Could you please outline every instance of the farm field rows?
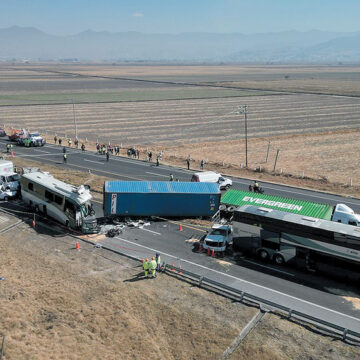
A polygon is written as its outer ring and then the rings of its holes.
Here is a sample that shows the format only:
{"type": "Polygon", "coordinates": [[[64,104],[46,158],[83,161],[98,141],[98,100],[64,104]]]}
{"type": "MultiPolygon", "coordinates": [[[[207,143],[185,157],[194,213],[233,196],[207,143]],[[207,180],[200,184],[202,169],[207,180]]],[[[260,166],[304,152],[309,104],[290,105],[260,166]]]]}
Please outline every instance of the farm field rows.
{"type": "Polygon", "coordinates": [[[168,161],[171,156],[177,163],[190,154],[196,160],[207,159],[215,165],[223,162],[236,168],[245,163],[244,152],[244,115],[238,112],[238,105],[248,105],[249,168],[262,166],[272,171],[276,149],[281,150],[277,168],[287,173],[318,178],[328,177],[332,181],[348,183],[350,178],[356,183],[359,176],[357,166],[360,143],[358,132],[360,128],[360,98],[357,98],[360,71],[359,67],[293,66],[225,66],[115,65],[45,65],[0,66],[0,124],[45,132],[50,139],[56,135],[74,137],[74,116],[77,122],[78,136],[89,141],[109,142],[146,149],[151,148],[164,150],[168,161]],[[346,94],[352,96],[335,96],[316,94],[290,94],[285,91],[323,92],[346,94]],[[268,141],[272,143],[268,163],[264,162],[268,141]],[[226,88],[216,88],[217,83],[226,88]],[[269,90],[245,90],[247,88],[269,90]]]}
{"type": "MultiPolygon", "coordinates": [[[[248,124],[248,136],[252,138],[354,129],[359,128],[360,108],[360,99],[327,97],[310,95],[284,95],[280,96],[256,96],[237,98],[217,98],[139,102],[80,104],[74,105],[79,137],[93,139],[98,139],[131,145],[138,144],[174,144],[208,142],[243,139],[244,135],[244,115],[237,113],[238,105],[245,104],[249,105],[248,124]]],[[[70,136],[74,136],[73,104],[45,105],[0,107],[0,122],[17,127],[25,126],[34,130],[40,130],[70,136]]]]}

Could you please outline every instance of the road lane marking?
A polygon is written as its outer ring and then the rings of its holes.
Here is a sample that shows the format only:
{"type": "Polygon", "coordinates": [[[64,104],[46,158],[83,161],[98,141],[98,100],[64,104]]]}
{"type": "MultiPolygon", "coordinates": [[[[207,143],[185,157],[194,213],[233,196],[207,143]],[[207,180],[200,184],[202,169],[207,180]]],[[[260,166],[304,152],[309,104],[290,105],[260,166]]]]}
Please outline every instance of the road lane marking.
{"type": "Polygon", "coordinates": [[[85,159],[82,160],[85,161],[99,164],[104,165],[104,162],[96,161],[85,159]]]}
{"type": "Polygon", "coordinates": [[[43,152],[41,153],[51,154],[47,151],[46,151],[38,149],[34,149],[34,151],[43,152]]]}
{"type": "Polygon", "coordinates": [[[138,229],[146,231],[153,233],[157,235],[162,235],[162,234],[148,229],[142,228],[139,227],[138,229]]]}
{"type": "Polygon", "coordinates": [[[149,172],[145,172],[148,174],[156,175],[157,176],[169,178],[169,175],[166,175],[149,172]]]}
{"type": "MultiPolygon", "coordinates": [[[[74,164],[69,164],[71,168],[72,167],[77,167],[75,168],[85,169],[86,171],[90,170],[100,173],[114,176],[118,177],[122,177],[135,180],[142,181],[144,180],[139,178],[138,178],[121,174],[114,173],[107,171],[99,169],[95,169],[88,167],[83,166],[74,164]]],[[[51,162],[58,164],[61,162],[48,159],[46,159],[46,161],[51,162]]],[[[19,157],[25,157],[29,155],[24,155],[20,154],[22,155],[16,155],[19,157]]],[[[37,156],[47,156],[45,155],[34,155],[37,156]]],[[[58,154],[57,154],[55,155],[60,155],[58,154]]]]}
{"type": "Polygon", "coordinates": [[[311,302],[288,294],[284,293],[280,291],[263,286],[237,277],[205,266],[203,265],[197,264],[188,260],[179,258],[179,257],[168,254],[162,251],[158,250],[139,244],[133,242],[119,237],[115,237],[118,239],[136,246],[144,248],[156,253],[157,251],[161,254],[190,264],[204,269],[208,271],[214,272],[226,277],[242,282],[246,284],[254,286],[289,298],[298,301],[330,312],[336,314],[340,315],[359,322],[359,318],[354,317],[320,305],[311,302]]]}
{"type": "Polygon", "coordinates": [[[269,269],[270,270],[277,271],[281,273],[283,273],[290,276],[294,277],[295,275],[291,273],[281,270],[267,266],[260,264],[257,263],[249,260],[243,259],[241,259],[245,262],[247,262],[255,265],[258,266],[269,269]]]}

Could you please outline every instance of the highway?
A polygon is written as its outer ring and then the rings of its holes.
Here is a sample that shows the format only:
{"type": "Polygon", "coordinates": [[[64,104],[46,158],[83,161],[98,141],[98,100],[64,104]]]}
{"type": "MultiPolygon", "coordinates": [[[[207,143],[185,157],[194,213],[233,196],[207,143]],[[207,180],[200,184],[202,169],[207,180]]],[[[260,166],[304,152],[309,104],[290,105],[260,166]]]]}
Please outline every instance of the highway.
{"type": "MultiPolygon", "coordinates": [[[[358,297],[358,288],[338,282],[320,275],[303,273],[292,267],[281,267],[271,264],[262,264],[256,260],[243,257],[220,261],[194,251],[193,244],[186,241],[191,237],[203,234],[194,227],[184,227],[184,231],[180,232],[177,225],[166,221],[155,221],[142,229],[134,228],[126,228],[122,234],[115,238],[105,238],[100,244],[139,258],[152,256],[158,250],[167,262],[184,268],[256,295],[337,324],[344,327],[360,332],[360,311],[355,309],[350,302],[345,300],[343,296],[358,297]]],[[[181,181],[190,181],[193,171],[161,165],[157,167],[147,162],[123,157],[111,157],[107,163],[105,157],[88,151],[84,152],[74,149],[68,149],[68,163],[63,165],[62,147],[49,144],[41,148],[27,148],[14,146],[15,156],[63,167],[95,173],[112,179],[133,180],[168,180],[170,172],[181,181]]],[[[277,195],[330,204],[344,203],[360,213],[360,200],[312,191],[261,182],[266,194],[277,195]]],[[[249,179],[233,178],[233,188],[246,190],[249,184],[249,179]]],[[[0,141],[0,151],[5,152],[7,141],[4,137],[0,141]]],[[[100,217],[101,205],[95,208],[100,217]]]]}

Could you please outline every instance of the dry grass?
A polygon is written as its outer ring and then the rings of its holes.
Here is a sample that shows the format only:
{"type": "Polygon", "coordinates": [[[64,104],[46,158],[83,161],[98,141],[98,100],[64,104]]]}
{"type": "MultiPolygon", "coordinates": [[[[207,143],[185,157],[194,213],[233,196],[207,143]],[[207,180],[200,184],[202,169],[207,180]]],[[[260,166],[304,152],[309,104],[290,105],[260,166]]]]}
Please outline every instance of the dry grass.
{"type": "MultiPolygon", "coordinates": [[[[139,280],[137,275],[141,269],[138,263],[82,243],[80,252],[74,250],[74,239],[64,236],[56,237],[37,233],[25,224],[19,226],[17,230],[2,235],[0,243],[0,274],[6,279],[1,282],[0,295],[0,325],[1,333],[6,335],[4,359],[143,359],[149,356],[159,359],[219,359],[225,350],[255,313],[256,309],[246,307],[165,275],[161,275],[155,280],[139,280]]],[[[305,359],[301,352],[315,359],[354,359],[360,356],[360,350],[325,337],[318,336],[299,326],[272,316],[260,324],[248,337],[231,359],[305,359]]]]}

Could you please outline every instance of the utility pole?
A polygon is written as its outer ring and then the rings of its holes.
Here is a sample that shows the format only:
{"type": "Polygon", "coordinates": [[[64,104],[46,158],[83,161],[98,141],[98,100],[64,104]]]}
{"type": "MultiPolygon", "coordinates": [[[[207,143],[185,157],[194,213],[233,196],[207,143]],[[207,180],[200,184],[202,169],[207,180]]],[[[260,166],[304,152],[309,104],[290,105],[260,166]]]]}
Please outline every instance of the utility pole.
{"type": "Polygon", "coordinates": [[[72,101],[73,105],[73,116],[74,120],[75,132],[75,139],[79,138],[77,136],[77,124],[75,110],[74,104],[74,100],[72,101]]]}
{"type": "Polygon", "coordinates": [[[245,120],[245,155],[246,159],[245,163],[245,167],[248,168],[248,147],[247,130],[247,120],[248,106],[246,105],[240,105],[242,106],[238,106],[238,109],[237,114],[244,114],[245,120]]]}

